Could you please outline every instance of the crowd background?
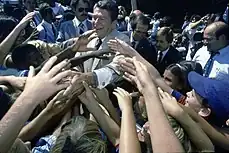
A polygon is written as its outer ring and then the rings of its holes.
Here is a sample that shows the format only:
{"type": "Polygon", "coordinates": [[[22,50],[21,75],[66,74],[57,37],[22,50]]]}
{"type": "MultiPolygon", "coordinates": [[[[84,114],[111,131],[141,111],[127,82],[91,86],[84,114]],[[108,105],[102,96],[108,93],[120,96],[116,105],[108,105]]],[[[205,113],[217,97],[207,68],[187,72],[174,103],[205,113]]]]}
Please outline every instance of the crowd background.
{"type": "Polygon", "coordinates": [[[0,153],[14,152],[53,153],[119,153],[184,152],[229,152],[229,142],[228,130],[229,122],[229,48],[228,1],[152,1],[136,0],[126,1],[104,0],[99,1],[85,0],[65,0],[60,1],[48,0],[1,0],[0,29],[0,153]]]}

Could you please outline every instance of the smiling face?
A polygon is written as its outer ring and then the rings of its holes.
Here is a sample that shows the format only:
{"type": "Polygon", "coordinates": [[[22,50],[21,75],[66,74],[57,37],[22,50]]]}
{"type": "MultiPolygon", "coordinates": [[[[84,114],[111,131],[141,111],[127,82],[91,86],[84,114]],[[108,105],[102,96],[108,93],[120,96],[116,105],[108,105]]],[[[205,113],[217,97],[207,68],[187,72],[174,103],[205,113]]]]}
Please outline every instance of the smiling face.
{"type": "Polygon", "coordinates": [[[107,10],[98,8],[99,7],[95,7],[93,13],[92,24],[93,22],[93,28],[97,30],[96,31],[98,35],[99,38],[101,39],[108,35],[112,30],[114,26],[114,21],[112,22],[110,14],[107,10]]]}

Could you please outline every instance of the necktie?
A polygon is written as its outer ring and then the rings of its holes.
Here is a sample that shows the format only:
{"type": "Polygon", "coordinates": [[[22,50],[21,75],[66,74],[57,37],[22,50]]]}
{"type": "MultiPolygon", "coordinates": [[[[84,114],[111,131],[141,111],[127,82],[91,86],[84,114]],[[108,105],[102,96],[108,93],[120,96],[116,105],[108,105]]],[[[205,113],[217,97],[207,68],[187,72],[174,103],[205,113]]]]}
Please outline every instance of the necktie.
{"type": "Polygon", "coordinates": [[[56,31],[54,25],[52,23],[52,29],[54,36],[55,39],[56,37],[56,31]]]}
{"type": "Polygon", "coordinates": [[[161,50],[158,55],[158,60],[157,60],[159,64],[161,61],[163,56],[163,52],[161,50]]]}
{"type": "Polygon", "coordinates": [[[80,35],[84,33],[84,24],[82,23],[80,23],[79,28],[79,33],[80,35]]]}
{"type": "Polygon", "coordinates": [[[95,46],[97,50],[98,50],[102,43],[102,40],[100,39],[99,38],[95,46]]]}
{"type": "Polygon", "coordinates": [[[206,64],[204,68],[204,72],[203,76],[205,77],[209,77],[209,75],[211,71],[214,61],[214,59],[213,59],[216,54],[219,54],[219,52],[215,52],[217,53],[211,53],[211,55],[206,64]]]}

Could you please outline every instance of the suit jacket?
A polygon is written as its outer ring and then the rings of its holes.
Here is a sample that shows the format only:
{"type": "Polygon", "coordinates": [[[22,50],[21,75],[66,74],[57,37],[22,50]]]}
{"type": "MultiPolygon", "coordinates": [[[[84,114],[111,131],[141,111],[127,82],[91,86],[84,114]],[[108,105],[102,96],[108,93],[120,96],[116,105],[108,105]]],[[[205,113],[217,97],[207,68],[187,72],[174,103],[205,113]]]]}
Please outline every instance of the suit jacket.
{"type": "MultiPolygon", "coordinates": [[[[115,56],[111,56],[109,60],[100,59],[96,58],[92,58],[84,62],[83,67],[81,70],[81,71],[86,72],[92,72],[93,70],[101,68],[111,63],[112,65],[112,62],[115,56]]],[[[107,42],[112,39],[117,38],[126,42],[129,43],[129,38],[125,35],[119,32],[115,29],[102,41],[102,43],[98,50],[105,49],[103,50],[109,49],[107,42]]],[[[95,47],[97,43],[98,39],[94,39],[90,42],[89,42],[88,46],[93,47],[95,47]]],[[[83,53],[77,53],[76,56],[80,56],[84,54],[86,54],[89,52],[85,52],[83,53]]]]}
{"type": "Polygon", "coordinates": [[[171,45],[168,51],[162,60],[163,61],[157,62],[156,66],[155,66],[161,75],[163,75],[165,70],[168,66],[172,64],[177,63],[182,60],[182,56],[179,51],[172,46],[171,45]]]}
{"type": "MultiPolygon", "coordinates": [[[[62,23],[61,23],[57,39],[58,42],[62,42],[71,38],[74,38],[79,36],[80,35],[79,33],[79,29],[77,25],[75,24],[73,20],[68,20],[70,21],[66,21],[62,23]]],[[[86,20],[86,24],[89,31],[90,30],[92,29],[92,22],[90,20],[86,20]]]]}
{"type": "MultiPolygon", "coordinates": [[[[157,52],[155,48],[149,41],[147,38],[141,40],[136,42],[135,44],[131,44],[132,47],[146,60],[153,65],[155,65],[157,61],[157,52]]],[[[131,32],[130,32],[124,31],[126,32],[122,32],[122,33],[127,35],[130,39],[132,37],[131,32]]]]}
{"type": "Polygon", "coordinates": [[[47,25],[48,23],[43,20],[37,27],[37,29],[39,32],[39,40],[46,41],[44,42],[51,43],[55,43],[56,41],[57,33],[58,33],[56,28],[55,28],[54,24],[52,24],[53,28],[53,29],[48,27],[47,25]],[[54,28],[54,32],[53,30],[54,28]]]}

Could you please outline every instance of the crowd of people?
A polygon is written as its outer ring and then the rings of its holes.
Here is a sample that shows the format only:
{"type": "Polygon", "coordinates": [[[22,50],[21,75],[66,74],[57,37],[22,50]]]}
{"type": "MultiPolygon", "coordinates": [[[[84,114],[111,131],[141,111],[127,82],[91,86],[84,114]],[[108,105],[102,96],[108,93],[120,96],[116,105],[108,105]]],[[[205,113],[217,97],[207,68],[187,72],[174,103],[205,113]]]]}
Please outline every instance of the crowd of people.
{"type": "Polygon", "coordinates": [[[131,0],[132,10],[128,16],[125,7],[119,6],[115,0],[101,0],[96,2],[87,0],[67,0],[60,3],[53,0],[25,0],[12,3],[3,1],[0,16],[0,117],[0,153],[106,153],[199,152],[229,152],[229,44],[228,5],[220,12],[207,14],[203,16],[187,13],[184,18],[184,24],[178,30],[169,16],[163,16],[159,11],[152,16],[144,13],[138,8],[136,0],[131,0]]]}

